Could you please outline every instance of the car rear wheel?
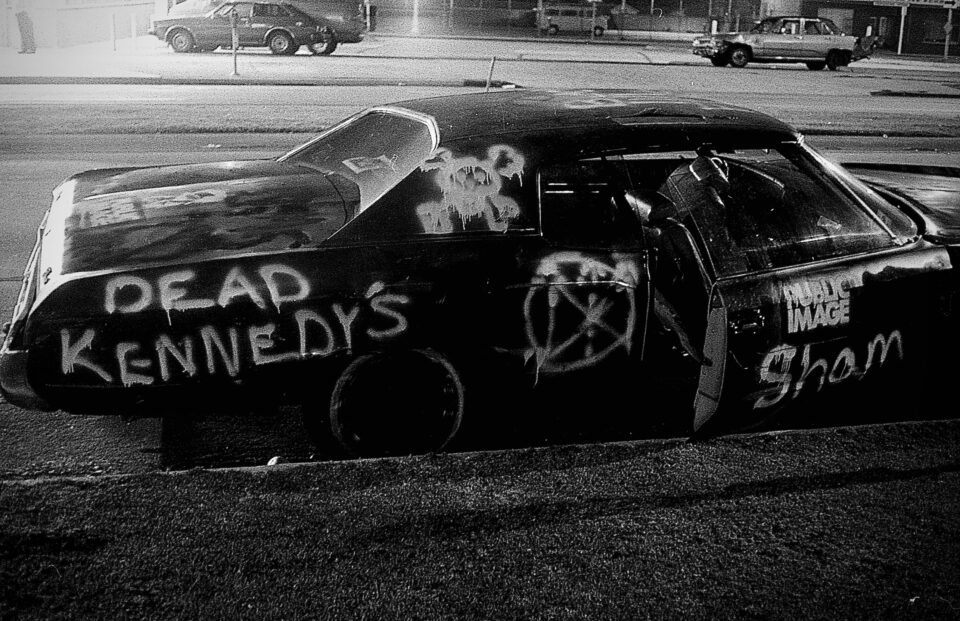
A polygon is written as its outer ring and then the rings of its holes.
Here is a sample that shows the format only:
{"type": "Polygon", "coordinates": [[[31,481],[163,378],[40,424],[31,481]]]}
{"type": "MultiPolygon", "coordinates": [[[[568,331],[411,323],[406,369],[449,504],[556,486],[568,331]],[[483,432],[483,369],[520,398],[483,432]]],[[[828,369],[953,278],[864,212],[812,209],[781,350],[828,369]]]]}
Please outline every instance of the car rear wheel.
{"type": "Polygon", "coordinates": [[[440,451],[455,437],[461,425],[464,411],[464,386],[456,369],[444,356],[432,350],[418,349],[363,355],[352,361],[344,370],[334,386],[330,399],[329,426],[332,437],[344,452],[355,457],[402,455],[440,451]]]}
{"type": "Polygon", "coordinates": [[[548,28],[547,30],[548,34],[553,35],[557,35],[559,32],[559,28],[556,24],[551,24],[548,28]]]}
{"type": "Polygon", "coordinates": [[[328,38],[318,43],[309,44],[309,48],[312,54],[317,55],[329,55],[333,53],[338,46],[338,41],[335,36],[329,36],[328,38]]]}
{"type": "Polygon", "coordinates": [[[169,36],[169,43],[174,52],[179,53],[184,53],[192,51],[195,46],[195,41],[191,34],[187,31],[182,29],[178,29],[169,36]]]}
{"type": "Polygon", "coordinates": [[[815,71],[820,71],[826,67],[826,62],[820,61],[816,62],[807,62],[806,65],[810,70],[815,71]]]}
{"type": "Polygon", "coordinates": [[[273,54],[280,55],[291,55],[295,53],[297,48],[293,39],[290,35],[284,32],[274,32],[268,40],[268,47],[273,54]]]}
{"type": "Polygon", "coordinates": [[[595,26],[597,27],[594,27],[593,32],[596,37],[602,37],[605,31],[603,27],[599,26],[595,26]]]}
{"type": "Polygon", "coordinates": [[[733,67],[742,68],[747,65],[751,57],[749,50],[744,47],[735,47],[730,53],[730,63],[733,67]]]}
{"type": "Polygon", "coordinates": [[[833,50],[828,53],[826,60],[826,65],[830,71],[837,71],[839,66],[847,64],[843,62],[843,58],[840,52],[833,50]]]}
{"type": "Polygon", "coordinates": [[[721,67],[725,66],[729,64],[729,60],[724,56],[718,57],[711,57],[710,60],[714,67],[721,67]]]}

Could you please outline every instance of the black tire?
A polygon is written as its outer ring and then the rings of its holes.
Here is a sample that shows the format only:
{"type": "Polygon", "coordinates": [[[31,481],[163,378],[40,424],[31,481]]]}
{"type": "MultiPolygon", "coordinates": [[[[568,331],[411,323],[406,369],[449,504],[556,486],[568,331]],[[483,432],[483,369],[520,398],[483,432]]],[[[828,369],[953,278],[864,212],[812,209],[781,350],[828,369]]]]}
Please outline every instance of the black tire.
{"type": "Polygon", "coordinates": [[[447,359],[435,351],[418,349],[363,355],[353,360],[344,370],[334,385],[330,400],[329,417],[330,432],[342,451],[353,457],[369,457],[403,455],[441,451],[453,440],[461,426],[464,409],[464,388],[458,372],[447,359]]]}
{"type": "Polygon", "coordinates": [[[732,66],[738,68],[742,68],[746,66],[751,59],[751,55],[749,49],[743,46],[739,46],[732,49],[729,55],[729,61],[732,66]]]}
{"type": "Polygon", "coordinates": [[[278,31],[271,34],[267,41],[267,45],[271,52],[276,55],[290,55],[295,54],[298,48],[293,38],[285,32],[278,31]]]}
{"type": "Polygon", "coordinates": [[[826,60],[826,64],[827,68],[831,71],[837,71],[839,67],[848,64],[844,62],[842,54],[835,50],[833,50],[828,53],[826,60]]]}
{"type": "Polygon", "coordinates": [[[819,71],[825,68],[827,63],[822,61],[818,61],[816,62],[807,62],[806,65],[810,70],[815,71],[819,71]]]}
{"type": "Polygon", "coordinates": [[[553,24],[552,24],[548,26],[547,30],[548,34],[552,35],[556,35],[558,34],[560,29],[557,25],[553,24]]]}
{"type": "Polygon", "coordinates": [[[309,44],[309,48],[312,54],[317,55],[331,55],[337,48],[339,42],[335,36],[330,36],[330,37],[321,42],[317,43],[309,44]]]}
{"type": "Polygon", "coordinates": [[[595,37],[602,37],[605,31],[603,27],[599,26],[595,26],[593,30],[593,33],[595,37]]]}
{"type": "Polygon", "coordinates": [[[723,55],[719,57],[711,57],[710,60],[713,66],[718,67],[723,67],[729,64],[729,59],[723,55]]]}
{"type": "Polygon", "coordinates": [[[195,47],[195,41],[191,33],[181,28],[174,31],[168,37],[168,42],[175,53],[185,53],[193,51],[195,47]]]}

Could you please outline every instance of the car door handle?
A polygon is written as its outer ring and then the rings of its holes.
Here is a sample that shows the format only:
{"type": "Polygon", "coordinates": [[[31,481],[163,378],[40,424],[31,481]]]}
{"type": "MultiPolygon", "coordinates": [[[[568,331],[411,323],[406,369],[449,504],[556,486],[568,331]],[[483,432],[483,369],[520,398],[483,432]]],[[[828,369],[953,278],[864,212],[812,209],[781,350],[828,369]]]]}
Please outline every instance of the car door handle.
{"type": "Polygon", "coordinates": [[[732,334],[737,335],[741,335],[747,333],[754,333],[759,331],[765,327],[765,319],[761,311],[756,309],[750,309],[738,313],[730,318],[729,325],[732,334]]]}

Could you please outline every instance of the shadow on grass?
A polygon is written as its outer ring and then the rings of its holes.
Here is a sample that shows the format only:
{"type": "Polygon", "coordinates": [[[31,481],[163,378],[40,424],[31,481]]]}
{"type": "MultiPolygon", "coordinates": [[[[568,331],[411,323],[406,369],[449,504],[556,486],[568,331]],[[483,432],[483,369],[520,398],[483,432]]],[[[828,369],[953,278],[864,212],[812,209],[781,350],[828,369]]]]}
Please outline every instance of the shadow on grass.
{"type": "Polygon", "coordinates": [[[409,519],[401,519],[357,533],[351,538],[351,544],[366,545],[374,543],[388,544],[400,539],[428,539],[443,538],[454,539],[470,536],[480,536],[553,524],[572,522],[661,509],[673,509],[760,497],[772,498],[786,495],[872,484],[911,480],[944,474],[960,472],[960,461],[936,467],[899,470],[884,467],[848,472],[840,472],[804,477],[783,477],[762,481],[734,484],[717,491],[703,494],[646,496],[592,496],[573,501],[539,502],[513,508],[497,508],[489,510],[425,513],[409,519]]]}

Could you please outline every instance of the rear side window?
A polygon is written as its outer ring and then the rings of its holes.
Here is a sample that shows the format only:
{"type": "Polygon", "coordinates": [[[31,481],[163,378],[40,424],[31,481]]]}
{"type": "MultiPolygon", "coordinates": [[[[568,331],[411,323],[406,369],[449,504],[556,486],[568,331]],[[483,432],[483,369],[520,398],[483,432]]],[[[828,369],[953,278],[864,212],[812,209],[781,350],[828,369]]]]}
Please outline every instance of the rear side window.
{"type": "Polygon", "coordinates": [[[536,211],[528,206],[531,184],[524,150],[518,145],[504,143],[491,145],[485,141],[461,141],[438,147],[415,167],[411,173],[359,218],[350,235],[368,239],[403,239],[428,236],[497,235],[534,232],[536,211]]]}

